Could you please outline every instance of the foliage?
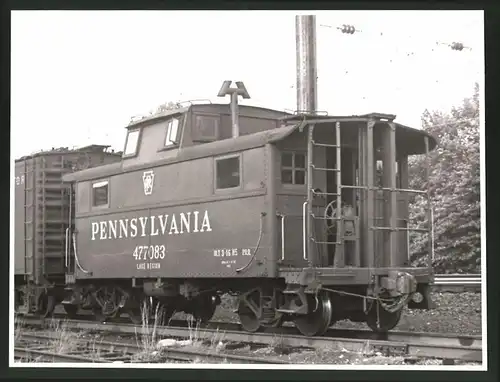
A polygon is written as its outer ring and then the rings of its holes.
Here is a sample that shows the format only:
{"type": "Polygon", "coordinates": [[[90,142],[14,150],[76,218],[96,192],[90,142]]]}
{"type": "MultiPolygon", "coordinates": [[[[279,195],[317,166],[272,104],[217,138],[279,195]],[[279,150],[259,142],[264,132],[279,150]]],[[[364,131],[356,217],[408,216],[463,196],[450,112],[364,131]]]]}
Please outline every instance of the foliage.
{"type": "MultiPolygon", "coordinates": [[[[430,173],[428,186],[433,207],[435,258],[433,264],[436,273],[475,273],[480,271],[480,183],[479,124],[479,88],[476,83],[473,96],[463,101],[462,105],[452,109],[450,113],[434,112],[425,111],[422,117],[423,129],[438,139],[438,146],[429,155],[430,173]]],[[[427,183],[425,173],[425,154],[409,158],[409,181],[411,189],[427,189],[427,183]]],[[[420,233],[410,233],[410,243],[413,263],[420,266],[424,263],[428,249],[429,235],[420,233]]],[[[420,228],[427,228],[426,199],[417,196],[410,205],[410,218],[413,224],[420,228]]]]}
{"type": "Polygon", "coordinates": [[[182,107],[179,103],[175,103],[171,101],[168,102],[160,105],[159,105],[154,112],[150,112],[150,114],[154,115],[163,113],[164,112],[181,108],[182,107]]]}
{"type": "Polygon", "coordinates": [[[156,109],[150,111],[145,115],[133,116],[130,120],[130,124],[134,123],[140,120],[142,120],[146,118],[150,118],[161,114],[171,110],[175,110],[181,108],[182,106],[180,103],[176,102],[168,101],[170,102],[163,103],[156,107],[156,109]]]}

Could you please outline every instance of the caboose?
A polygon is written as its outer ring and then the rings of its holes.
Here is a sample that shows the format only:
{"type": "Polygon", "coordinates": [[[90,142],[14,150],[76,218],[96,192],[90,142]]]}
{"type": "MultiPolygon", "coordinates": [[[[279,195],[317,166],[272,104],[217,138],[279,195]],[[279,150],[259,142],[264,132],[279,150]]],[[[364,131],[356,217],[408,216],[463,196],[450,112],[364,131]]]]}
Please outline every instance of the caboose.
{"type": "Polygon", "coordinates": [[[367,323],[374,331],[388,331],[396,326],[405,307],[430,309],[429,285],[434,280],[431,265],[419,268],[409,266],[409,230],[419,230],[429,234],[433,227],[415,228],[409,222],[409,205],[412,195],[428,197],[427,190],[408,190],[408,156],[428,153],[437,143],[427,133],[395,123],[395,115],[375,114],[356,116],[298,115],[258,107],[205,103],[192,104],[133,122],[128,126],[125,147],[120,161],[67,174],[63,177],[74,193],[65,234],[66,289],[63,304],[69,315],[80,309],[91,309],[99,320],[107,320],[127,312],[133,322],[140,322],[142,302],[152,300],[160,304],[165,322],[177,311],[183,311],[202,321],[210,320],[223,293],[238,295],[237,312],[244,330],[255,331],[264,326],[277,327],[285,321],[293,321],[302,334],[310,336],[323,334],[335,321],[346,319],[367,323]]]}

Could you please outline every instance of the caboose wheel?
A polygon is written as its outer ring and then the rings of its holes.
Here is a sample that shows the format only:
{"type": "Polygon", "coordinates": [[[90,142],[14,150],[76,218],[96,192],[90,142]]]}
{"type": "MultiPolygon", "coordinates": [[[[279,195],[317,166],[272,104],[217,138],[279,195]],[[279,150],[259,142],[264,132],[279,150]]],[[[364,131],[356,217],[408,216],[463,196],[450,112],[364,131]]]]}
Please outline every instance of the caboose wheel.
{"type": "Polygon", "coordinates": [[[255,295],[250,292],[247,296],[247,302],[244,302],[244,300],[240,300],[238,304],[238,308],[237,313],[238,313],[240,322],[243,329],[248,332],[255,332],[259,330],[261,326],[260,320],[253,311],[247,304],[250,303],[254,305],[258,306],[255,301],[255,295]]]}
{"type": "Polygon", "coordinates": [[[163,305],[163,303],[160,307],[160,311],[158,325],[163,326],[168,326],[172,317],[176,312],[175,308],[171,306],[163,305]]]}
{"type": "Polygon", "coordinates": [[[300,333],[306,336],[315,336],[324,334],[330,325],[332,316],[332,306],[329,294],[326,292],[322,291],[318,293],[317,298],[313,295],[307,295],[309,313],[307,315],[295,317],[294,322],[300,333]]]}
{"type": "Polygon", "coordinates": [[[285,320],[285,319],[284,315],[280,315],[277,319],[276,317],[272,322],[266,324],[265,326],[273,328],[278,328],[282,326],[285,320]]]}
{"type": "Polygon", "coordinates": [[[389,312],[381,306],[379,301],[376,301],[371,307],[366,315],[366,322],[370,329],[371,329],[375,332],[386,332],[396,327],[400,320],[402,313],[402,309],[400,309],[395,312],[389,312]]]}
{"type": "Polygon", "coordinates": [[[133,324],[138,325],[142,323],[143,319],[142,312],[140,308],[129,308],[131,309],[127,309],[126,312],[128,315],[130,319],[133,324]]]}
{"type": "Polygon", "coordinates": [[[250,309],[242,309],[242,310],[238,312],[239,318],[241,325],[245,331],[250,332],[255,332],[259,330],[261,325],[259,320],[255,315],[250,309]]]}
{"type": "Polygon", "coordinates": [[[75,318],[77,315],[78,310],[78,306],[76,305],[67,304],[63,304],[64,309],[67,315],[70,319],[75,318]]]}
{"type": "Polygon", "coordinates": [[[114,312],[108,313],[104,313],[102,308],[100,307],[93,307],[92,311],[96,320],[96,321],[104,323],[104,322],[109,321],[119,316],[119,310],[114,312]]]}
{"type": "Polygon", "coordinates": [[[44,293],[40,296],[39,301],[39,309],[40,315],[44,318],[46,318],[51,317],[54,311],[56,303],[55,298],[54,296],[49,295],[45,293],[44,293]]]}
{"type": "Polygon", "coordinates": [[[205,323],[211,320],[215,312],[217,306],[214,300],[211,295],[208,295],[198,299],[195,303],[195,305],[192,313],[193,317],[196,321],[200,321],[201,323],[205,323]]]}
{"type": "Polygon", "coordinates": [[[147,322],[149,323],[154,312],[153,311],[152,302],[148,297],[142,300],[138,297],[134,296],[126,305],[126,307],[121,309],[121,312],[126,313],[133,324],[138,325],[147,322]]]}
{"type": "Polygon", "coordinates": [[[106,321],[108,317],[102,313],[102,308],[98,307],[94,307],[92,310],[93,313],[96,320],[97,321],[102,323],[106,321]]]}

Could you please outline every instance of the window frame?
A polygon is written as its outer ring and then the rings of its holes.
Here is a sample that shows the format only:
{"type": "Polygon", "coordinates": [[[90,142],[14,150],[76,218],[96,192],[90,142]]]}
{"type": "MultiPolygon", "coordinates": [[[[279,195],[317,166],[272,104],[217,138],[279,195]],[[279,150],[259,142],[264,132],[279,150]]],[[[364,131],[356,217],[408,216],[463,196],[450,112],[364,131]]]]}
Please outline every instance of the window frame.
{"type": "Polygon", "coordinates": [[[213,187],[214,193],[221,193],[234,191],[242,189],[243,185],[243,174],[242,157],[242,153],[237,153],[235,154],[231,154],[219,156],[213,158],[213,187]],[[235,187],[225,188],[217,188],[217,178],[218,174],[217,169],[217,163],[222,160],[232,159],[234,158],[238,158],[239,170],[238,168],[239,174],[239,185],[235,187]]]}
{"type": "Polygon", "coordinates": [[[192,115],[193,120],[192,127],[192,138],[191,138],[193,142],[213,142],[218,140],[220,135],[221,125],[221,115],[219,114],[197,112],[192,115]],[[217,121],[215,130],[214,135],[210,136],[206,135],[202,135],[200,130],[196,127],[198,127],[197,123],[198,117],[204,118],[210,118],[217,121]]]}
{"type": "Polygon", "coordinates": [[[304,150],[296,150],[284,149],[286,150],[281,150],[280,155],[280,169],[279,167],[280,175],[280,182],[282,186],[287,187],[294,187],[296,188],[301,187],[305,187],[307,184],[307,152],[304,150]],[[302,184],[295,183],[295,170],[303,170],[304,174],[304,183],[302,184]],[[292,183],[287,183],[283,182],[283,175],[282,177],[283,170],[292,171],[292,183]],[[295,164],[295,160],[296,154],[300,154],[304,155],[304,167],[297,167],[295,164]],[[283,154],[292,154],[292,166],[283,166],[283,154]]]}
{"type": "Polygon", "coordinates": [[[90,206],[92,210],[96,210],[109,208],[110,204],[110,183],[109,179],[98,179],[100,180],[95,180],[91,182],[90,202],[90,206]],[[105,185],[101,183],[106,183],[107,189],[106,204],[96,205],[94,204],[95,200],[94,194],[94,190],[99,187],[95,185],[102,184],[103,187],[105,185]]]}
{"type": "Polygon", "coordinates": [[[178,115],[176,116],[172,116],[167,119],[165,133],[163,141],[162,149],[166,150],[174,148],[179,148],[181,143],[182,135],[182,131],[184,119],[182,115],[178,115]],[[173,120],[177,120],[178,124],[177,125],[177,135],[175,141],[167,144],[167,139],[171,133],[171,124],[173,120]]]}
{"type": "Polygon", "coordinates": [[[138,155],[142,134],[142,127],[136,127],[138,128],[134,128],[128,129],[123,152],[122,158],[132,158],[137,156],[138,155]],[[134,132],[138,130],[138,136],[136,146],[134,152],[130,154],[127,154],[126,151],[129,139],[130,133],[134,132]]]}

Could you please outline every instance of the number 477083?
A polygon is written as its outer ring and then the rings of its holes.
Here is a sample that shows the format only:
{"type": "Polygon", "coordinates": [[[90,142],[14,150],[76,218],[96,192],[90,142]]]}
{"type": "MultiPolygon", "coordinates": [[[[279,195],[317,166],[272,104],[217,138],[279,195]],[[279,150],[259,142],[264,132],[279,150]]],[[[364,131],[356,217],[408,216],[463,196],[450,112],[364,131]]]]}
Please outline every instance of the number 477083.
{"type": "Polygon", "coordinates": [[[136,246],[133,252],[133,256],[136,261],[147,260],[160,259],[164,259],[165,257],[166,250],[164,245],[147,245],[145,246],[136,246]]]}

